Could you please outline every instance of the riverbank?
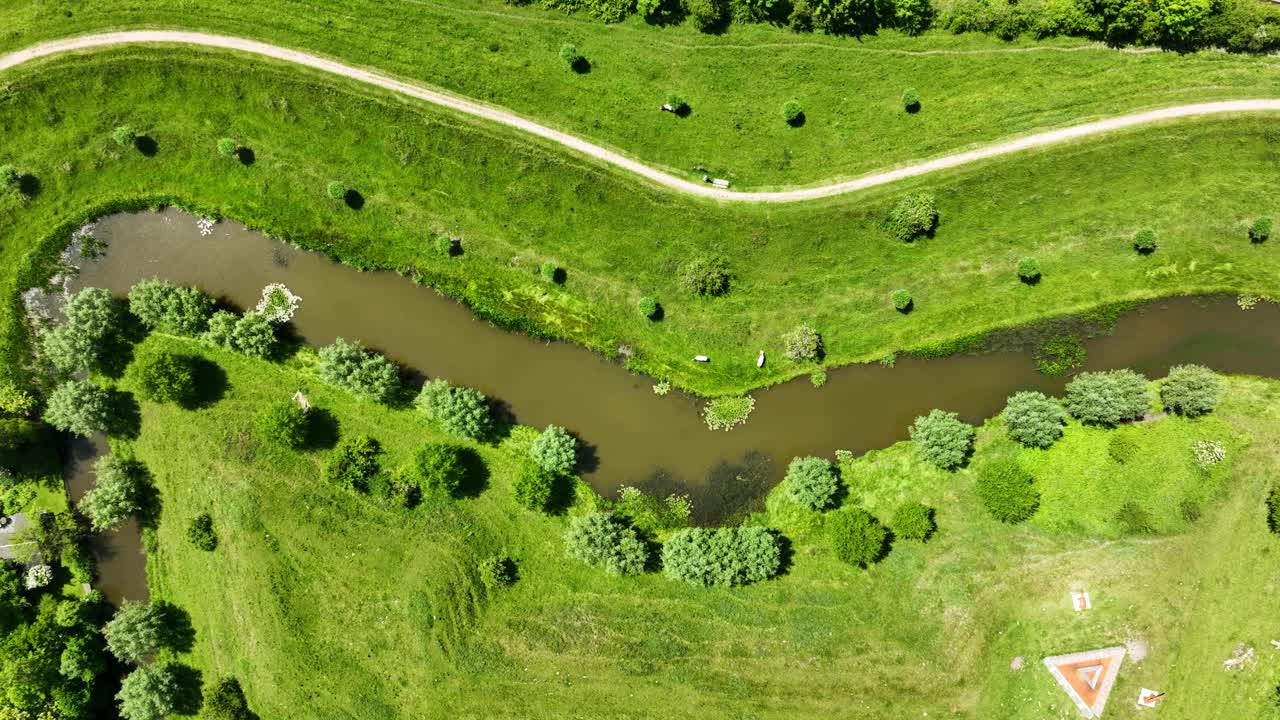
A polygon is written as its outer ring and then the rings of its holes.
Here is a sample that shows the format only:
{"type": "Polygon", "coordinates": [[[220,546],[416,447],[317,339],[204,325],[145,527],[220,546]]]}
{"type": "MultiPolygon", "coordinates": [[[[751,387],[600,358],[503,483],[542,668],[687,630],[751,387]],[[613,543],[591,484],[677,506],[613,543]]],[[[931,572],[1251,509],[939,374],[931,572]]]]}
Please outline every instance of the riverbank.
{"type": "Polygon", "coordinates": [[[11,80],[13,100],[0,108],[13,137],[14,163],[38,180],[38,189],[26,203],[10,199],[0,227],[5,274],[4,355],[21,368],[25,342],[17,293],[48,275],[62,234],[96,214],[156,202],[182,202],[209,214],[232,217],[356,267],[395,269],[459,299],[497,325],[584,345],[654,377],[704,395],[737,393],[809,374],[819,366],[784,359],[781,335],[805,321],[822,333],[826,367],[879,359],[903,348],[938,353],[953,349],[956,327],[974,334],[1116,302],[1207,291],[1280,296],[1269,244],[1250,244],[1245,231],[1252,218],[1271,212],[1273,130],[1264,120],[1240,119],[1162,126],[1157,134],[1125,134],[919,179],[852,197],[779,208],[730,208],[669,197],[519,139],[473,126],[432,110],[378,98],[332,79],[217,55],[152,49],[43,62],[11,80]],[[902,195],[919,189],[936,193],[942,220],[935,237],[904,245],[890,237],[883,218],[902,195]],[[679,288],[674,271],[693,258],[728,257],[731,289],[723,298],[696,298],[679,288]],[[109,132],[126,121],[157,143],[153,157],[113,144],[109,132]],[[1131,251],[1132,233],[1147,224],[1157,229],[1161,250],[1146,258],[1131,251]],[[213,146],[225,134],[254,151],[252,166],[220,157],[213,146]],[[323,194],[327,181],[340,178],[361,195],[358,211],[323,194]],[[1020,282],[1013,269],[1024,254],[1039,258],[1044,278],[1035,286],[1020,282]],[[650,321],[635,308],[643,295],[654,295],[665,309],[662,321],[650,321]],[[911,289],[916,301],[910,314],[895,312],[888,296],[901,287],[911,289]],[[461,255],[447,256],[433,249],[437,232],[460,239],[461,255]],[[542,280],[539,267],[549,260],[566,272],[563,285],[542,280]],[[771,358],[764,368],[754,366],[760,348],[771,358]],[[689,362],[693,354],[710,355],[708,365],[689,362]]]}

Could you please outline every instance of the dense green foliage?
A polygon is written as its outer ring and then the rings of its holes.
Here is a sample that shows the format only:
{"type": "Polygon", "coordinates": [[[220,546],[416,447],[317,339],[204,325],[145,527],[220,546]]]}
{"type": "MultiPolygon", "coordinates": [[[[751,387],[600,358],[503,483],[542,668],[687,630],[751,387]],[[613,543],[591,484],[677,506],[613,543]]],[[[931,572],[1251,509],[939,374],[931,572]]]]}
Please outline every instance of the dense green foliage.
{"type": "Polygon", "coordinates": [[[305,446],[309,429],[308,416],[296,402],[283,400],[270,402],[257,413],[256,424],[259,436],[266,441],[286,448],[297,449],[305,446]]]}
{"type": "Polygon", "coordinates": [[[829,514],[826,519],[826,528],[829,545],[833,556],[843,562],[857,566],[866,567],[876,562],[885,554],[888,541],[888,530],[871,514],[860,508],[851,507],[829,514]]]}
{"type": "Polygon", "coordinates": [[[129,367],[128,372],[130,382],[141,398],[155,402],[172,402],[182,405],[190,404],[196,396],[195,372],[192,357],[165,351],[151,351],[139,355],[129,367]]]}
{"type": "Polygon", "coordinates": [[[658,302],[654,297],[645,295],[641,297],[637,304],[637,308],[643,317],[652,320],[658,319],[660,315],[660,306],[658,302]]]}
{"type": "Polygon", "coordinates": [[[908,88],[903,92],[902,99],[903,108],[908,112],[917,112],[921,107],[921,100],[919,91],[914,88],[908,88]]]}
{"type": "Polygon", "coordinates": [[[914,540],[927,541],[936,530],[935,514],[933,509],[918,502],[908,501],[898,506],[893,515],[890,524],[895,538],[914,540]]]}
{"type": "Polygon", "coordinates": [[[577,462],[577,440],[563,428],[555,425],[550,425],[531,443],[530,456],[535,463],[548,472],[554,474],[568,474],[573,471],[577,462]]]}
{"type": "Polygon", "coordinates": [[[893,236],[902,241],[909,242],[925,236],[932,236],[939,219],[939,213],[934,195],[927,193],[916,193],[902,198],[890,211],[886,223],[893,236]]]}
{"type": "Polygon", "coordinates": [[[105,656],[95,618],[100,611],[97,600],[60,599],[48,589],[34,592],[24,591],[18,566],[0,558],[0,717],[18,720],[53,718],[75,719],[106,716],[105,693],[111,683],[105,676],[105,656]]]}
{"type": "Polygon", "coordinates": [[[1168,376],[1159,384],[1159,394],[1162,403],[1167,410],[1184,416],[1195,417],[1211,412],[1219,403],[1222,393],[1222,384],[1217,374],[1208,368],[1200,365],[1189,364],[1171,367],[1168,376]]]}
{"type": "Polygon", "coordinates": [[[381,451],[380,442],[368,435],[363,434],[342,439],[327,458],[324,470],[325,478],[332,483],[359,491],[367,491],[370,482],[380,469],[378,457],[381,451]]]}
{"type": "Polygon", "coordinates": [[[1020,391],[1009,397],[1002,415],[1010,438],[1028,447],[1047,448],[1062,436],[1063,428],[1067,415],[1059,401],[1036,391],[1020,391]]]}
{"type": "Polygon", "coordinates": [[[112,138],[116,144],[122,147],[130,147],[134,145],[137,139],[137,134],[133,127],[129,125],[122,125],[115,128],[112,132],[112,138]]]}
{"type": "Polygon", "coordinates": [[[673,530],[688,526],[693,509],[691,501],[687,495],[672,494],[661,499],[654,495],[645,493],[633,486],[623,486],[619,491],[619,499],[612,504],[612,511],[615,517],[625,521],[640,532],[655,536],[673,530]]]}
{"type": "Polygon", "coordinates": [[[125,601],[102,629],[109,651],[122,661],[137,664],[161,648],[167,640],[167,631],[165,611],[162,605],[125,601]]]}
{"type": "Polygon", "coordinates": [[[221,156],[228,158],[236,157],[239,147],[233,138],[225,137],[218,140],[216,148],[221,156]]]}
{"type": "Polygon", "coordinates": [[[200,715],[208,720],[251,720],[256,717],[251,711],[245,698],[243,690],[238,680],[233,677],[221,677],[206,686],[203,691],[203,702],[200,715]]]}
{"type": "Polygon", "coordinates": [[[822,352],[822,342],[820,334],[807,324],[801,324],[790,331],[783,336],[784,354],[790,359],[796,362],[819,359],[822,352]]]}
{"type": "Polygon", "coordinates": [[[540,511],[546,511],[551,500],[556,480],[555,474],[546,470],[537,463],[531,460],[522,464],[520,470],[513,483],[513,494],[517,504],[528,509],[540,511]]]}
{"type": "Polygon", "coordinates": [[[893,292],[891,298],[894,308],[901,313],[906,313],[912,311],[914,304],[914,300],[910,291],[904,289],[900,289],[893,292]]]}
{"type": "Polygon", "coordinates": [[[1020,259],[1017,265],[1017,273],[1019,277],[1024,283],[1033,284],[1037,283],[1042,277],[1041,267],[1037,259],[1030,257],[1025,257],[1020,259]]]}
{"type": "Polygon", "coordinates": [[[910,436],[920,457],[942,469],[949,470],[957,468],[964,464],[972,447],[975,432],[973,427],[961,421],[956,413],[934,409],[928,415],[917,417],[910,428],[910,436]]]}
{"type": "Polygon", "coordinates": [[[217,311],[210,317],[205,338],[223,347],[241,352],[252,357],[267,359],[273,359],[279,350],[274,324],[259,313],[249,312],[241,316],[228,311],[217,311]]]}
{"type": "Polygon", "coordinates": [[[671,579],[686,582],[697,587],[745,585],[769,579],[778,572],[781,562],[781,551],[776,536],[764,527],[742,527],[738,528],[690,528],[677,531],[663,544],[661,556],[664,574],[671,579]]]}
{"type": "Polygon", "coordinates": [[[87,372],[104,370],[120,353],[123,316],[119,302],[106,290],[99,288],[85,288],[71,297],[64,307],[65,319],[63,323],[46,332],[43,338],[43,354],[59,369],[70,372],[87,372]]]}
{"type": "Polygon", "coordinates": [[[365,350],[359,342],[350,342],[338,337],[334,343],[318,350],[320,375],[325,381],[376,401],[387,402],[394,397],[399,388],[399,367],[381,355],[365,350]]]}
{"type": "Polygon", "coordinates": [[[1027,520],[1036,512],[1040,502],[1040,495],[1033,486],[1031,475],[1013,459],[999,459],[979,466],[975,487],[976,492],[983,505],[991,515],[1003,522],[1017,523],[1027,520]]]}
{"type": "Polygon", "coordinates": [[[94,465],[95,485],[79,499],[78,507],[90,521],[95,531],[112,530],[140,510],[145,470],[136,460],[109,454],[99,458],[94,465]]]}
{"type": "Polygon", "coordinates": [[[1146,378],[1131,370],[1080,373],[1066,386],[1065,406],[1072,416],[1084,423],[1111,426],[1124,421],[1143,417],[1150,407],[1150,398],[1146,378]]]}
{"type": "Polygon", "coordinates": [[[335,180],[328,183],[326,187],[326,193],[331,199],[338,200],[342,200],[347,197],[349,190],[345,183],[335,180]]]}
{"type": "Polygon", "coordinates": [[[791,498],[801,505],[812,510],[821,510],[830,506],[835,498],[839,485],[836,470],[827,459],[816,457],[793,458],[788,467],[784,481],[787,493],[791,498]]]}
{"type": "Polygon", "coordinates": [[[1116,432],[1109,439],[1107,446],[1108,457],[1118,463],[1124,464],[1135,458],[1139,450],[1138,444],[1129,433],[1116,432]]]}
{"type": "Polygon", "coordinates": [[[803,106],[798,101],[793,99],[784,103],[782,110],[783,119],[790,125],[797,125],[803,122],[804,116],[803,106]]]}
{"type": "Polygon", "coordinates": [[[565,535],[566,552],[570,557],[603,569],[611,575],[635,575],[643,572],[649,558],[649,550],[633,529],[615,520],[610,514],[602,512],[591,512],[572,519],[565,535]]]}
{"type": "Polygon", "coordinates": [[[516,580],[515,564],[510,558],[504,555],[495,555],[484,559],[477,565],[477,572],[483,585],[490,590],[500,590],[511,586],[516,580]]]}
{"type": "Polygon", "coordinates": [[[117,696],[121,716],[126,720],[164,720],[175,708],[180,688],[176,675],[170,666],[159,664],[140,666],[124,678],[117,696]]]}
{"type": "Polygon", "coordinates": [[[704,408],[703,413],[704,422],[710,430],[730,430],[740,424],[745,424],[754,408],[754,398],[747,396],[742,397],[725,397],[715,398],[709,401],[704,408]]]}
{"type": "Polygon", "coordinates": [[[1078,334],[1071,333],[1053,335],[1037,349],[1035,357],[1037,368],[1042,374],[1052,377],[1062,376],[1084,364],[1087,354],[1083,341],[1078,334]]]}
{"type": "Polygon", "coordinates": [[[111,423],[112,410],[111,397],[108,391],[89,381],[71,380],[58,385],[49,395],[44,415],[45,421],[57,429],[83,436],[89,436],[106,430],[111,423]]]}
{"type": "Polygon", "coordinates": [[[439,497],[448,498],[457,495],[466,476],[466,465],[464,459],[464,449],[456,444],[432,442],[423,444],[415,452],[413,462],[414,473],[424,491],[439,497]]]}
{"type": "Polygon", "coordinates": [[[187,540],[195,547],[206,552],[210,552],[216,549],[218,541],[217,536],[213,528],[213,519],[209,513],[201,513],[192,518],[187,527],[187,540]]]}
{"type": "Polygon", "coordinates": [[[1134,249],[1139,253],[1144,255],[1154,253],[1158,246],[1157,239],[1154,230],[1147,228],[1139,231],[1135,234],[1133,242],[1134,249]]]}
{"type": "Polygon", "coordinates": [[[718,257],[698,257],[685,262],[679,269],[679,282],[684,289],[698,296],[711,297],[723,295],[729,291],[730,281],[727,261],[718,257]]]}
{"type": "Polygon", "coordinates": [[[135,284],[128,293],[129,310],[148,327],[175,334],[190,336],[197,336],[205,332],[214,310],[213,298],[195,287],[179,287],[165,279],[149,279],[135,284]]]}
{"type": "Polygon", "coordinates": [[[1249,229],[1248,234],[1251,241],[1255,243],[1262,243],[1269,239],[1272,233],[1273,227],[1273,220],[1269,217],[1261,217],[1254,220],[1249,229]]]}
{"type": "Polygon", "coordinates": [[[451,386],[447,381],[438,378],[424,384],[414,403],[422,413],[452,434],[476,440],[485,438],[492,432],[494,424],[487,397],[473,388],[451,386]]]}

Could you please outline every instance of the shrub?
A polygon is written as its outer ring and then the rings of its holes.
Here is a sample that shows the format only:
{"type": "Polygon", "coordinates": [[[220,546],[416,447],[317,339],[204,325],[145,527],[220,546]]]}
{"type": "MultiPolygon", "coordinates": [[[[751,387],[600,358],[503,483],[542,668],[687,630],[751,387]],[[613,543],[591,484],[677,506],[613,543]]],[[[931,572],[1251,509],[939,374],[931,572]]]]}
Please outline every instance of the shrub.
{"type": "Polygon", "coordinates": [[[231,159],[237,155],[238,146],[234,139],[227,137],[223,137],[217,143],[217,149],[220,155],[231,159]]]}
{"type": "Polygon", "coordinates": [[[1255,220],[1250,227],[1248,233],[1250,240],[1255,243],[1262,243],[1269,239],[1273,229],[1273,222],[1271,217],[1260,217],[1255,220]]]}
{"type": "Polygon", "coordinates": [[[687,495],[669,495],[664,499],[660,499],[653,495],[646,494],[634,486],[622,486],[619,490],[619,498],[613,508],[616,517],[626,520],[633,527],[645,532],[656,533],[688,526],[692,511],[692,504],[687,495]]]}
{"type": "MultiPolygon", "coordinates": [[[[906,34],[911,35],[917,35],[923,32],[928,28],[934,17],[934,8],[928,0],[896,0],[893,5],[894,13],[894,26],[906,34]]],[[[910,110],[910,106],[904,94],[904,104],[910,110]]],[[[919,101],[917,96],[915,104],[918,108],[919,101]]]]}
{"type": "Polygon", "coordinates": [[[937,225],[939,217],[934,196],[928,193],[916,193],[902,198],[889,213],[888,226],[895,238],[904,242],[910,242],[922,237],[932,235],[937,225]]]}
{"type": "Polygon", "coordinates": [[[903,91],[902,100],[904,109],[908,112],[917,112],[921,107],[921,98],[919,92],[914,88],[908,88],[903,91]]]}
{"type": "Polygon", "coordinates": [[[801,324],[784,335],[783,340],[785,348],[784,355],[794,361],[814,360],[820,356],[822,349],[822,343],[821,336],[811,327],[806,324],[801,324]]]}
{"type": "Polygon", "coordinates": [[[415,400],[415,405],[429,418],[440,424],[442,428],[453,434],[477,440],[485,438],[492,432],[493,422],[487,398],[477,390],[464,387],[453,387],[446,380],[436,379],[425,384],[415,400]]]}
{"type": "Polygon", "coordinates": [[[1017,265],[1017,273],[1019,277],[1024,283],[1033,284],[1039,281],[1042,275],[1039,262],[1035,258],[1027,257],[1021,259],[1017,265]]]}
{"type": "Polygon", "coordinates": [[[935,514],[933,509],[917,502],[905,502],[896,509],[891,522],[891,527],[896,537],[901,539],[927,541],[936,529],[935,514]]]}
{"type": "Polygon", "coordinates": [[[1117,432],[1112,434],[1108,440],[1108,454],[1111,459],[1118,463],[1123,464],[1136,457],[1139,448],[1137,443],[1128,433],[1117,432]]]}
{"type": "Polygon", "coordinates": [[[866,567],[880,559],[885,552],[888,535],[886,528],[871,514],[859,508],[848,508],[827,515],[826,528],[831,550],[836,559],[852,565],[866,567]]]}
{"type": "Polygon", "coordinates": [[[99,288],[85,288],[71,297],[64,308],[65,321],[45,334],[42,346],[46,357],[58,368],[71,372],[90,372],[100,370],[120,353],[123,320],[120,305],[109,291],[99,288]]]}
{"type": "Polygon", "coordinates": [[[439,497],[452,497],[456,495],[466,475],[466,465],[464,461],[464,449],[457,445],[445,443],[425,443],[415,451],[413,462],[414,471],[423,489],[439,497]]]}
{"type": "Polygon", "coordinates": [[[817,370],[810,374],[811,385],[816,388],[824,387],[828,379],[828,373],[824,370],[817,370]]]}
{"type": "Polygon", "coordinates": [[[0,382],[0,413],[18,417],[27,417],[36,409],[35,397],[27,390],[11,382],[0,382]]]}
{"type": "Polygon", "coordinates": [[[794,0],[787,21],[788,27],[794,31],[803,33],[812,32],[814,25],[813,12],[809,0],[794,0]]]}
{"type": "Polygon", "coordinates": [[[1120,530],[1126,534],[1150,534],[1155,532],[1154,521],[1149,511],[1133,500],[1124,502],[1116,512],[1113,518],[1120,530]]]}
{"type": "Polygon", "coordinates": [[[510,558],[504,555],[495,555],[482,560],[477,567],[477,572],[483,585],[490,590],[496,590],[506,588],[512,585],[515,580],[515,564],[510,558]]]}
{"type": "Polygon", "coordinates": [[[1063,426],[1067,416],[1065,411],[1057,400],[1035,391],[1022,391],[1010,396],[1003,412],[1003,416],[1010,438],[1028,447],[1045,448],[1051,446],[1063,433],[1063,426]]]}
{"type": "Polygon", "coordinates": [[[12,164],[0,165],[0,192],[11,192],[19,188],[20,176],[17,170],[12,164]]]}
{"type": "Polygon", "coordinates": [[[559,281],[560,268],[553,261],[547,261],[541,264],[540,271],[542,277],[549,282],[558,283],[559,281]]]}
{"type": "Polygon", "coordinates": [[[102,631],[109,649],[115,657],[124,662],[138,663],[158,650],[165,641],[165,614],[162,605],[142,603],[126,600],[121,605],[111,620],[105,624],[102,631]]]}
{"type": "Polygon", "coordinates": [[[201,709],[201,717],[210,720],[250,720],[256,717],[249,708],[239,681],[231,677],[224,677],[218,679],[203,690],[203,703],[201,709]]]}
{"type": "Polygon", "coordinates": [[[143,467],[137,461],[112,455],[103,455],[94,464],[95,485],[78,500],[78,508],[90,521],[91,526],[96,533],[114,529],[141,509],[143,467]]]}
{"type": "Polygon", "coordinates": [[[132,287],[128,295],[129,309],[147,327],[184,336],[196,336],[205,331],[213,311],[214,302],[210,296],[196,288],[179,288],[169,281],[160,279],[151,279],[139,282],[132,287]]]}
{"type": "Polygon", "coordinates": [[[677,115],[687,112],[689,108],[687,101],[679,94],[672,92],[667,95],[666,101],[666,105],[672,109],[677,115]]]}
{"type": "Polygon", "coordinates": [[[1032,483],[1032,477],[1013,459],[1001,459],[984,464],[979,468],[975,485],[976,492],[983,505],[991,515],[1002,522],[1011,523],[1019,523],[1031,517],[1038,509],[1040,497],[1032,483]]]}
{"type": "Polygon", "coordinates": [[[452,238],[443,235],[435,236],[434,243],[437,252],[441,255],[448,257],[454,256],[455,250],[455,242],[452,238]]]}
{"type": "Polygon", "coordinates": [[[811,510],[823,510],[831,505],[838,490],[838,482],[835,469],[828,460],[818,457],[793,458],[789,465],[784,479],[787,494],[799,504],[811,510]]]}
{"type": "Polygon", "coordinates": [[[139,667],[124,678],[116,698],[119,702],[119,713],[124,720],[161,720],[174,711],[180,691],[178,680],[172,669],[166,665],[153,664],[139,667]]]}
{"type": "Polygon", "coordinates": [[[518,505],[532,510],[545,511],[550,503],[556,479],[554,474],[546,470],[533,461],[524,462],[513,486],[514,497],[518,505]]]}
{"type": "Polygon", "coordinates": [[[1157,238],[1154,230],[1148,228],[1140,230],[1135,234],[1133,245],[1136,251],[1141,254],[1152,254],[1157,248],[1157,238]]]}
{"type": "Polygon", "coordinates": [[[912,295],[908,290],[903,289],[899,289],[892,294],[892,301],[896,310],[902,313],[910,312],[913,307],[914,303],[912,295]]]}
{"type": "Polygon", "coordinates": [[[690,528],[677,531],[662,546],[662,561],[664,574],[671,579],[686,582],[697,587],[745,585],[766,580],[777,574],[781,564],[781,551],[778,540],[768,529],[761,527],[741,527],[737,528],[690,528]]]}
{"type": "Polygon", "coordinates": [[[321,349],[318,354],[320,375],[326,382],[351,391],[358,395],[384,403],[392,399],[399,388],[399,367],[379,354],[366,351],[359,342],[350,342],[338,337],[334,343],[321,349]]]}
{"type": "Polygon", "coordinates": [[[1168,375],[1159,387],[1161,401],[1167,410],[1188,417],[1197,417],[1211,412],[1217,405],[1221,397],[1222,387],[1218,375],[1208,368],[1200,365],[1189,364],[1172,367],[1168,375]]]}
{"type": "Polygon", "coordinates": [[[568,43],[563,43],[559,51],[559,56],[566,66],[573,70],[577,70],[586,58],[578,51],[575,45],[568,43]]]}
{"type": "Polygon", "coordinates": [[[721,258],[703,258],[693,259],[683,264],[679,269],[678,275],[680,285],[689,292],[704,297],[710,296],[715,297],[729,292],[730,280],[727,263],[721,258]]]}
{"type": "Polygon", "coordinates": [[[1101,372],[1085,372],[1075,377],[1066,387],[1065,405],[1071,415],[1086,424],[1113,426],[1124,420],[1140,418],[1148,411],[1150,404],[1146,378],[1131,370],[1118,370],[1101,372]]]}
{"type": "MultiPolygon", "coordinates": [[[[66,639],[66,644],[59,658],[59,674],[66,678],[79,680],[84,683],[92,683],[96,676],[106,671],[105,659],[97,639],[79,635],[72,635],[66,639]]],[[[70,608],[75,614],[73,623],[63,627],[73,627],[80,622],[80,609],[84,606],[80,603],[68,602],[59,607],[60,615],[63,608],[70,608]]]]}
{"type": "Polygon", "coordinates": [[[195,397],[196,392],[194,372],[194,361],[192,357],[159,350],[149,350],[137,358],[129,369],[129,378],[137,390],[138,395],[147,400],[159,403],[171,402],[181,404],[190,403],[195,397]]]}
{"type": "Polygon", "coordinates": [[[755,400],[749,396],[742,397],[729,397],[715,398],[708,402],[703,411],[704,422],[710,430],[723,430],[727,431],[738,425],[745,424],[754,408],[755,400]]]}
{"type": "Polygon", "coordinates": [[[24,587],[28,590],[35,590],[49,586],[53,580],[54,574],[51,566],[46,564],[32,564],[27,568],[24,581],[24,587]]]}
{"type": "Polygon", "coordinates": [[[203,335],[204,339],[226,349],[234,349],[234,330],[239,318],[235,313],[224,310],[218,310],[210,317],[207,330],[203,335]]]}
{"type": "Polygon", "coordinates": [[[308,416],[295,401],[275,401],[262,408],[257,415],[256,424],[260,437],[267,442],[291,449],[301,448],[307,441],[308,416]]]}
{"type": "Polygon", "coordinates": [[[538,465],[549,472],[557,474],[568,474],[573,471],[577,461],[577,441],[561,427],[550,424],[533,442],[530,448],[530,456],[538,465]]]}
{"type": "Polygon", "coordinates": [[[329,456],[324,469],[324,475],[329,482],[360,491],[367,491],[370,481],[379,471],[378,456],[382,450],[377,440],[367,435],[359,435],[341,441],[329,456]]]}
{"type": "Polygon", "coordinates": [[[336,180],[328,183],[326,187],[326,193],[331,199],[338,200],[344,200],[348,194],[349,190],[345,183],[336,180]]]}
{"type": "Polygon", "coordinates": [[[46,422],[57,429],[86,437],[108,429],[112,412],[110,396],[107,391],[88,381],[67,381],[56,387],[49,396],[44,416],[46,422]]]}
{"type": "Polygon", "coordinates": [[[716,29],[724,20],[726,16],[726,8],[724,0],[685,0],[685,6],[690,20],[699,31],[708,32],[716,29]]]}
{"type": "Polygon", "coordinates": [[[195,547],[204,551],[210,552],[216,549],[218,541],[213,529],[212,517],[207,513],[201,513],[193,518],[187,527],[186,534],[187,540],[195,547]]]}
{"type": "Polygon", "coordinates": [[[652,320],[658,319],[660,308],[659,304],[655,298],[651,296],[642,296],[638,302],[638,309],[642,316],[652,320]]]}
{"type": "Polygon", "coordinates": [[[975,434],[973,427],[961,421],[956,413],[935,409],[926,416],[917,417],[910,429],[910,436],[916,447],[917,453],[921,458],[945,470],[955,469],[964,463],[972,446],[975,434]]]}
{"type": "Polygon", "coordinates": [[[782,113],[783,117],[786,122],[791,125],[796,125],[800,123],[804,115],[803,107],[799,101],[792,99],[783,104],[782,113]]]}
{"type": "Polygon", "coordinates": [[[632,528],[624,526],[606,513],[592,512],[573,519],[565,536],[567,555],[593,566],[602,568],[611,575],[633,575],[642,573],[648,561],[648,549],[632,528]]]}
{"type": "Polygon", "coordinates": [[[230,347],[249,356],[264,359],[270,359],[274,357],[277,351],[277,342],[274,325],[262,315],[253,312],[249,312],[240,317],[235,323],[230,336],[230,347]]]}
{"type": "Polygon", "coordinates": [[[133,127],[128,125],[123,125],[115,128],[112,133],[112,138],[119,146],[126,147],[134,145],[137,139],[137,134],[133,127]]]}

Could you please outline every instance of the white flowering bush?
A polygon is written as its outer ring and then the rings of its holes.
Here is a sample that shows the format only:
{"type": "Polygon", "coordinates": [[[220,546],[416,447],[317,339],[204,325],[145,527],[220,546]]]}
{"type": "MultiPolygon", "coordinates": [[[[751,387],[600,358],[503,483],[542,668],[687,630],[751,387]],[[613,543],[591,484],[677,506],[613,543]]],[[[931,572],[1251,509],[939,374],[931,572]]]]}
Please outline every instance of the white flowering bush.
{"type": "Polygon", "coordinates": [[[53,570],[49,565],[43,564],[38,564],[30,567],[27,571],[25,578],[25,586],[28,590],[32,590],[48,586],[53,581],[53,570]]]}
{"type": "Polygon", "coordinates": [[[1207,469],[1221,462],[1225,459],[1225,449],[1221,443],[1217,441],[1202,440],[1194,443],[1191,449],[1196,462],[1201,468],[1207,469]]]}
{"type": "Polygon", "coordinates": [[[273,283],[263,288],[262,296],[255,310],[269,321],[275,324],[287,322],[294,316],[302,299],[291,291],[283,283],[273,283]]]}

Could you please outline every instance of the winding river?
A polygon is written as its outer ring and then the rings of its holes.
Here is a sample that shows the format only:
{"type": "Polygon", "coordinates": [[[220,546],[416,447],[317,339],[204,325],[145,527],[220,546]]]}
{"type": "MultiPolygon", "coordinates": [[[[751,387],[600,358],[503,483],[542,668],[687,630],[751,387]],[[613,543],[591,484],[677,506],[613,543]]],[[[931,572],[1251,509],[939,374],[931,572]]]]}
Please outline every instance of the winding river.
{"type": "MultiPolygon", "coordinates": [[[[794,455],[831,455],[838,448],[860,453],[905,439],[911,419],[935,407],[956,411],[973,423],[999,412],[1007,396],[1020,388],[1059,392],[1066,379],[1040,376],[1027,350],[966,354],[935,360],[900,358],[894,367],[858,365],[831,370],[826,386],[814,389],[806,378],[756,392],[756,409],[747,424],[729,432],[707,431],[699,415],[701,401],[675,392],[661,398],[652,393],[652,381],[584,349],[561,343],[544,343],[493,328],[454,301],[392,273],[362,273],[224,221],[202,237],[192,216],[170,209],[162,212],[110,216],[98,223],[95,235],[109,246],[102,258],[86,262],[73,288],[96,286],[122,293],[139,280],[156,276],[201,288],[240,308],[254,305],[264,285],[281,281],[303,298],[292,328],[309,346],[327,345],[337,337],[359,339],[417,373],[479,388],[520,423],[540,427],[555,422],[578,435],[586,447],[582,476],[606,497],[625,484],[660,493],[688,492],[700,522],[729,522],[755,507],[794,455]]],[[[1280,307],[1266,303],[1246,312],[1226,298],[1180,298],[1153,304],[1120,318],[1113,333],[1087,341],[1089,369],[1132,367],[1156,378],[1174,364],[1196,361],[1222,371],[1280,377],[1280,307]]],[[[114,600],[146,596],[137,530],[127,529],[110,539],[110,557],[103,562],[104,590],[114,600]]],[[[71,473],[67,482],[74,498],[89,478],[71,473]]]]}

